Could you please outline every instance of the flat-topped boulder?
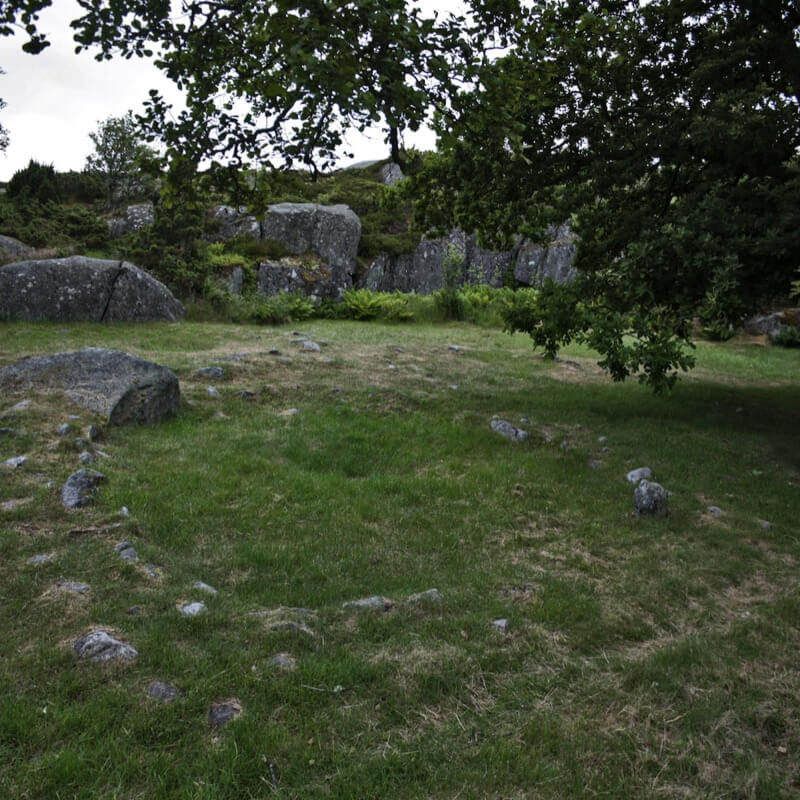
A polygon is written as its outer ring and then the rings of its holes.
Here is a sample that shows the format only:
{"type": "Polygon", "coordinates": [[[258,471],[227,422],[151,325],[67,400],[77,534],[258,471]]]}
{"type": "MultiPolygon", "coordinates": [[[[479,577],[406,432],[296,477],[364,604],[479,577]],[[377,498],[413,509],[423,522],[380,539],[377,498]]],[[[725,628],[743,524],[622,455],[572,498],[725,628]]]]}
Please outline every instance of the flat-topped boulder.
{"type": "Polygon", "coordinates": [[[112,424],[156,423],[177,413],[180,400],[179,380],[170,369],[123,352],[98,348],[88,348],[83,350],[25,359],[17,364],[0,369],[0,393],[40,391],[60,391],[71,401],[89,410],[102,415],[112,424]]]}
{"type": "Polygon", "coordinates": [[[346,205],[327,206],[308,203],[282,203],[269,206],[262,224],[262,238],[280,242],[294,255],[312,254],[323,261],[332,269],[342,269],[352,275],[356,267],[356,259],[361,233],[361,223],[359,217],[346,205]]]}
{"type": "Polygon", "coordinates": [[[74,256],[66,258],[22,261],[0,266],[0,319],[109,322],[114,321],[144,322],[153,321],[176,321],[184,315],[183,306],[162,283],[140,268],[128,262],[74,256]]]}
{"type": "Polygon", "coordinates": [[[109,232],[112,237],[118,237],[130,233],[136,232],[154,223],[155,215],[155,211],[153,203],[148,201],[143,203],[136,204],[128,206],[125,211],[123,217],[119,217],[108,220],[109,232]]]}

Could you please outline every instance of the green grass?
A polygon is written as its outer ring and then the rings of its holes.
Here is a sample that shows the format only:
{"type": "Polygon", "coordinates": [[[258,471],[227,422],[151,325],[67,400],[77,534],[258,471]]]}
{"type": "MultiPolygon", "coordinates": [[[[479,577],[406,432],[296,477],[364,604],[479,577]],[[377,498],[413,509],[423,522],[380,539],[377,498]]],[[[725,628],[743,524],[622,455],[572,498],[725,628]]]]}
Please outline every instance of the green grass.
{"type": "MultiPolygon", "coordinates": [[[[553,364],[531,353],[528,339],[465,325],[398,325],[312,320],[297,327],[325,344],[321,354],[302,354],[290,343],[293,329],[206,324],[98,326],[7,323],[0,328],[0,366],[28,355],[100,345],[124,349],[173,367],[182,381],[181,415],[154,428],[105,428],[99,447],[111,456],[97,465],[108,477],[92,509],[69,514],[59,506],[58,486],[78,466],[73,437],[58,438],[56,427],[74,412],[74,430],[96,419],[56,397],[40,397],[8,422],[18,434],[0,437],[0,460],[25,453],[30,461],[17,470],[0,472],[0,498],[32,498],[0,520],[0,796],[27,798],[634,798],[655,797],[790,798],[800,794],[800,678],[796,657],[800,636],[800,353],[739,343],[698,346],[698,368],[664,398],[634,384],[614,385],[599,373],[587,352],[574,348],[553,364]],[[93,627],[105,627],[140,650],[134,663],[101,666],[76,661],[70,642],[93,627]],[[668,519],[635,519],[626,471],[645,464],[672,494],[668,519]],[[270,630],[264,611],[284,606],[314,609],[309,634],[270,630]],[[232,698],[242,703],[244,715],[217,732],[208,728],[209,705],[232,698]],[[376,593],[395,601],[388,613],[343,611],[342,602],[376,593]],[[495,413],[530,431],[528,441],[512,445],[489,430],[495,413]],[[157,704],[144,691],[153,679],[173,682],[183,694],[172,704],[157,704]],[[192,370],[212,364],[226,366],[215,401],[192,370]],[[122,538],[134,542],[141,562],[127,565],[113,550],[122,538]],[[406,596],[436,586],[443,602],[408,606],[406,596]],[[206,602],[206,614],[185,620],[175,607],[188,599],[206,602]],[[281,651],[297,658],[295,672],[276,672],[268,660],[281,651]],[[66,595],[55,587],[65,579],[91,585],[88,596],[66,595]],[[191,588],[199,578],[220,590],[213,598],[191,588]],[[37,553],[53,553],[52,561],[34,568],[25,562],[37,553]],[[498,617],[511,621],[506,636],[491,627],[498,617]],[[162,578],[148,577],[145,564],[158,565],[162,578]],[[716,519],[705,512],[710,504],[724,509],[716,519]]],[[[19,398],[1,399],[0,416],[19,398]]]]}

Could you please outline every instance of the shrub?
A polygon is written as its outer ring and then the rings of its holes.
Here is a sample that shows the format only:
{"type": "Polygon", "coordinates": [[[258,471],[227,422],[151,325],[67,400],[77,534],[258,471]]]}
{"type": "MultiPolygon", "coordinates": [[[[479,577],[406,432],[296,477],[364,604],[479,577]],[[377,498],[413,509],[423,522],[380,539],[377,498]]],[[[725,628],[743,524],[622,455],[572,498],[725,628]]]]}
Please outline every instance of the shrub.
{"type": "Polygon", "coordinates": [[[800,327],[793,326],[784,326],[772,340],[772,344],[787,348],[800,348],[800,327]]]}
{"type": "Polygon", "coordinates": [[[386,292],[374,292],[367,289],[348,290],[343,295],[338,316],[349,319],[358,320],[371,320],[379,318],[392,321],[407,321],[412,319],[414,315],[409,306],[409,296],[399,292],[390,293],[386,292]]]}
{"type": "Polygon", "coordinates": [[[102,200],[105,195],[105,187],[103,181],[98,175],[87,172],[68,171],[63,173],[56,173],[61,196],[64,201],[89,204],[102,200]]]}
{"type": "Polygon", "coordinates": [[[273,325],[286,323],[292,321],[302,321],[314,315],[315,309],[314,303],[308,298],[298,293],[281,293],[276,295],[269,296],[259,300],[252,315],[253,319],[256,323],[273,325]]]}
{"type": "Polygon", "coordinates": [[[50,165],[43,165],[31,159],[27,167],[14,173],[8,185],[6,193],[9,198],[27,201],[35,200],[41,202],[61,202],[61,195],[59,183],[54,167],[50,165]]]}

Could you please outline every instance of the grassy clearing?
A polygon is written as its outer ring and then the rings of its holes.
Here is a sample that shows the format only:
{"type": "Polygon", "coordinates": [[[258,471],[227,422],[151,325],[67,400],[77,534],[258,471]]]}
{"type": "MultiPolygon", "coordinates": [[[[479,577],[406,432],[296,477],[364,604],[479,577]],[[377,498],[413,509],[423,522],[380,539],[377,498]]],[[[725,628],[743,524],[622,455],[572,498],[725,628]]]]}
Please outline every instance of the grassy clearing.
{"type": "MultiPolygon", "coordinates": [[[[532,355],[526,338],[468,326],[392,325],[314,321],[300,329],[325,343],[320,354],[298,352],[290,329],[198,324],[127,326],[4,324],[0,338],[0,365],[27,355],[103,344],[169,364],[181,377],[183,407],[179,417],[156,428],[104,429],[99,468],[109,477],[92,509],[68,514],[59,505],[58,487],[78,465],[73,439],[92,416],[45,396],[0,425],[16,430],[0,437],[0,460],[27,454],[24,466],[0,473],[0,498],[30,501],[0,514],[0,795],[19,798],[518,798],[641,797],[790,798],[800,794],[800,678],[796,655],[800,637],[800,355],[741,343],[698,347],[699,368],[666,399],[600,378],[587,352],[572,350],[554,365],[532,355]],[[134,663],[107,666],[76,662],[70,642],[94,626],[114,632],[141,652],[134,663]],[[669,519],[635,520],[626,471],[645,464],[672,493],[669,519]],[[242,716],[215,732],[207,724],[210,704],[234,699],[242,705],[242,716]],[[530,431],[527,442],[512,445],[488,429],[494,413],[530,431]],[[388,612],[342,610],[342,603],[376,593],[395,601],[388,612]],[[149,699],[145,688],[154,679],[175,683],[182,695],[169,705],[149,699]],[[216,400],[192,371],[212,364],[226,367],[216,400]],[[290,606],[314,610],[297,618],[309,631],[271,629],[290,606]],[[177,603],[205,601],[208,611],[191,620],[178,615],[177,603]],[[141,561],[126,564],[113,549],[124,538],[134,543],[141,561]],[[406,596],[437,587],[443,602],[409,605],[406,596]],[[297,669],[285,673],[269,663],[281,651],[295,656],[297,669]],[[69,594],[57,585],[70,579],[91,585],[86,594],[69,594]],[[74,412],[74,435],[58,437],[55,429],[74,412]],[[192,588],[196,579],[218,588],[216,597],[192,588]],[[510,620],[505,636],[491,626],[499,617],[510,620]],[[26,563],[37,553],[53,555],[44,565],[26,563]]],[[[2,414],[21,397],[3,397],[2,414]]]]}

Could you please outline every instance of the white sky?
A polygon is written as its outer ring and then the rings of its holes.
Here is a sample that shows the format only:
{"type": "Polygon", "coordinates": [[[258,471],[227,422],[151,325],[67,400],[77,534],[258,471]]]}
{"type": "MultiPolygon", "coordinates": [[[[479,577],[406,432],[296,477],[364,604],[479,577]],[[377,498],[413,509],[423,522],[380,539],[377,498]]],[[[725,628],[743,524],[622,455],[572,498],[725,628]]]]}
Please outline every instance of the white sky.
{"type": "MultiPolygon", "coordinates": [[[[7,181],[32,158],[42,163],[54,165],[58,171],[81,170],[93,148],[88,134],[96,130],[98,123],[112,116],[123,116],[129,109],[139,113],[151,87],[159,89],[166,98],[176,104],[180,104],[180,93],[150,63],[142,59],[95,61],[90,51],[75,55],[69,22],[81,15],[80,8],[74,0],[57,0],[40,16],[40,30],[47,33],[51,45],[38,55],[28,55],[20,49],[26,38],[21,35],[0,38],[0,65],[7,73],[0,76],[0,96],[8,104],[0,113],[0,121],[10,134],[10,143],[4,154],[0,154],[0,180],[7,181]]],[[[347,143],[356,158],[342,163],[388,157],[388,149],[381,131],[368,136],[351,133],[347,143]]],[[[435,139],[429,130],[405,137],[406,144],[425,149],[433,149],[435,139]]],[[[461,4],[456,0],[444,0],[436,3],[437,10],[442,12],[461,4]]],[[[433,0],[423,0],[420,4],[423,8],[433,0]]]]}

